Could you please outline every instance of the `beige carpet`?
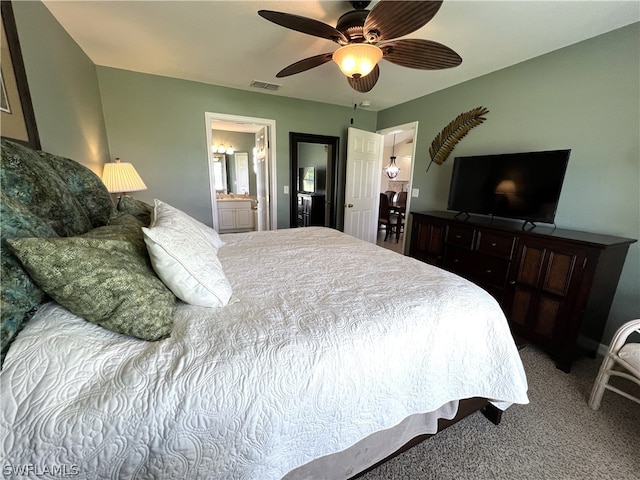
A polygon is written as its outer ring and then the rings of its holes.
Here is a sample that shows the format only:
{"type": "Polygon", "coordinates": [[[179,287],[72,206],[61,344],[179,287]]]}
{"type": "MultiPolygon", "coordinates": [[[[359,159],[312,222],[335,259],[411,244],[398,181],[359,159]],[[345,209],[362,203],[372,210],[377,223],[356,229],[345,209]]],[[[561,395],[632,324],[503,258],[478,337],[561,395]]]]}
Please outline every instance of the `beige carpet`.
{"type": "MultiPolygon", "coordinates": [[[[558,370],[548,356],[529,345],[521,353],[528,379],[530,404],[513,406],[504,413],[501,424],[497,427],[477,413],[361,477],[365,480],[393,479],[476,480],[493,479],[516,480],[521,479],[544,480],[585,480],[589,479],[640,480],[640,405],[611,392],[606,391],[599,411],[590,411],[587,401],[601,361],[583,358],[576,361],[570,375],[558,370]]],[[[619,385],[633,385],[623,380],[619,385]]]]}

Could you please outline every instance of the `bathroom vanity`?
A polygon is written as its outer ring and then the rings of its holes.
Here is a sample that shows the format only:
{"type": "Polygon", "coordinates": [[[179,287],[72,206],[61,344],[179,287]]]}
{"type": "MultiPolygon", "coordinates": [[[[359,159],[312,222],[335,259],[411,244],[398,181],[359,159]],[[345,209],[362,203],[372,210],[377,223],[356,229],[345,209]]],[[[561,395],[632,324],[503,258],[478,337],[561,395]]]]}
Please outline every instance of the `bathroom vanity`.
{"type": "Polygon", "coordinates": [[[255,230],[254,207],[254,200],[241,198],[225,198],[217,200],[218,210],[218,216],[219,232],[224,233],[243,232],[255,230]]]}

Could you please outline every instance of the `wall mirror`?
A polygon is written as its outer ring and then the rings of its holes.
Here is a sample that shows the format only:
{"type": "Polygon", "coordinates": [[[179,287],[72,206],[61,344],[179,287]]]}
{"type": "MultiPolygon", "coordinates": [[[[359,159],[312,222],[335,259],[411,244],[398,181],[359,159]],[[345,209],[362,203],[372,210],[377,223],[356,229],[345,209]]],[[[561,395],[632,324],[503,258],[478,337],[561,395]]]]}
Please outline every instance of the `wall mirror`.
{"type": "Polygon", "coordinates": [[[290,227],[321,226],[337,228],[338,186],[337,187],[338,174],[337,170],[338,160],[339,137],[290,132],[290,150],[291,206],[290,227]]]}
{"type": "Polygon", "coordinates": [[[248,152],[236,152],[232,154],[223,154],[217,153],[213,155],[213,176],[216,193],[226,194],[249,195],[255,194],[256,190],[256,174],[253,168],[250,167],[248,152]]]}
{"type": "Polygon", "coordinates": [[[227,168],[226,154],[213,154],[213,161],[212,165],[213,169],[213,173],[214,187],[217,193],[228,193],[227,168]]]}

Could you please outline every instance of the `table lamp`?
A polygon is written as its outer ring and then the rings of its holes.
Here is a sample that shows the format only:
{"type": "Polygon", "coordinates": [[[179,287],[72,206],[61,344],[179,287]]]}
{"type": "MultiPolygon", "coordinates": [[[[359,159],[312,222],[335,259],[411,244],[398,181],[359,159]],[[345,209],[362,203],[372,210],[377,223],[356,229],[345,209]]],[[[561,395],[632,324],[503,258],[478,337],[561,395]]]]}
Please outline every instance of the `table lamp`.
{"type": "Polygon", "coordinates": [[[131,163],[121,162],[120,158],[116,158],[114,162],[106,163],[103,170],[102,180],[110,193],[118,193],[122,194],[119,199],[130,192],[146,190],[147,188],[145,184],[131,163]]]}

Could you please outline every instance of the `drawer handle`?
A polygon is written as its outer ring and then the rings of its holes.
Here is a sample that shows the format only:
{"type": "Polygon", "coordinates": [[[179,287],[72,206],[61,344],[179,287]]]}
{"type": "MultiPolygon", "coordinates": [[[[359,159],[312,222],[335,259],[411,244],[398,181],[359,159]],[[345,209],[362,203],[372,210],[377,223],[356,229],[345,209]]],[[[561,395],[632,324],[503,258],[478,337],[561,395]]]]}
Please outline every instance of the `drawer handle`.
{"type": "Polygon", "coordinates": [[[496,247],[497,245],[497,243],[495,242],[493,242],[489,245],[492,247],[496,247]]]}
{"type": "Polygon", "coordinates": [[[458,258],[454,258],[456,259],[453,259],[453,263],[459,263],[460,260],[458,258]]]}
{"type": "Polygon", "coordinates": [[[486,269],[485,273],[490,274],[492,273],[492,270],[490,269],[486,269]]]}
{"type": "Polygon", "coordinates": [[[456,233],[455,238],[458,239],[462,238],[462,235],[458,234],[457,235],[456,233]]]}
{"type": "Polygon", "coordinates": [[[516,281],[511,281],[510,280],[509,285],[515,285],[516,283],[516,281]]]}

